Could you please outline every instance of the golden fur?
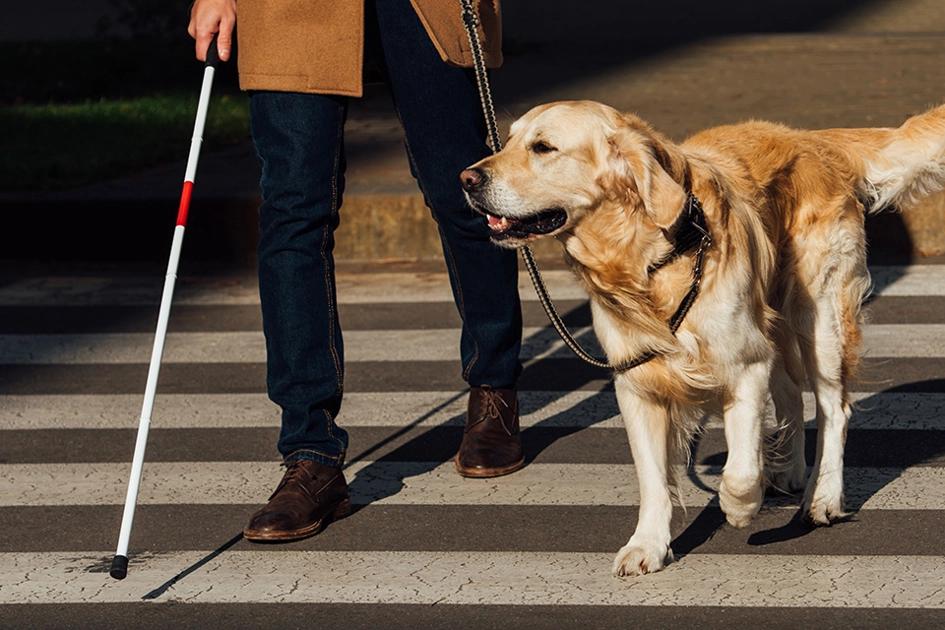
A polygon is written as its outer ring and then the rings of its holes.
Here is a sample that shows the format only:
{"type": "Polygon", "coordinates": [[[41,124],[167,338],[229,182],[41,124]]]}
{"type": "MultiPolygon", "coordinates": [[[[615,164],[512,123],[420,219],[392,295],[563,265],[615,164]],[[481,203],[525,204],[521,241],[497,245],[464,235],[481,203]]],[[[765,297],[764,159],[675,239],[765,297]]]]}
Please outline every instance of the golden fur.
{"type": "MultiPolygon", "coordinates": [[[[847,384],[857,368],[860,343],[860,306],[869,289],[863,214],[894,204],[904,208],[945,186],[945,106],[913,118],[897,129],[797,130],[764,121],[706,129],[677,146],[636,117],[594,102],[567,102],[538,106],[514,124],[505,150],[474,165],[483,182],[466,190],[471,205],[490,216],[498,237],[503,226],[554,208],[567,212],[567,222],[554,232],[590,297],[596,333],[612,364],[654,349],[660,357],[617,377],[617,394],[627,426],[641,487],[641,517],[635,534],[617,556],[614,569],[620,575],[656,571],[670,560],[667,498],[672,487],[673,447],[683,445],[705,410],[723,409],[729,453],[720,491],[720,502],[731,524],[744,527],[760,507],[764,481],[790,492],[802,488],[805,476],[801,388],[810,387],[816,395],[821,437],[802,508],[809,521],[824,525],[842,516],[842,455],[849,409],[847,384]],[[666,324],[691,284],[692,253],[652,273],[648,267],[672,250],[666,232],[682,211],[688,189],[701,201],[714,242],[707,255],[701,293],[675,336],[666,324]],[[770,394],[782,429],[777,454],[765,464],[760,421],[770,394]]],[[[535,236],[498,239],[502,246],[518,246],[535,236]]]]}

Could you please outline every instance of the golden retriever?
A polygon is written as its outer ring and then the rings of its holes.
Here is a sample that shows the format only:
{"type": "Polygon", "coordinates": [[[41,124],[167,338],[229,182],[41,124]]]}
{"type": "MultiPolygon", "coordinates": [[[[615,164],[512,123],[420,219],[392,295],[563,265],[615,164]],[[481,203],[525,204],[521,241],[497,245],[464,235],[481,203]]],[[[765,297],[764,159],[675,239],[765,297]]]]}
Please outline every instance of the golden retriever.
{"type": "Polygon", "coordinates": [[[590,297],[595,332],[612,365],[651,351],[658,354],[652,361],[615,375],[617,400],[625,423],[639,481],[640,507],[637,529],[615,558],[613,569],[618,576],[660,571],[672,559],[670,525],[676,456],[688,453],[688,439],[706,412],[722,411],[728,453],[719,491],[720,505],[731,525],[743,528],[760,509],[765,484],[790,492],[802,489],[806,478],[801,387],[813,389],[819,433],[815,459],[802,501],[801,512],[813,524],[826,525],[843,516],[843,452],[850,407],[847,388],[858,362],[862,302],[871,287],[865,251],[864,214],[892,206],[904,208],[945,187],[945,105],[912,118],[896,129],[797,130],[767,122],[751,122],[706,130],[676,145],[639,119],[597,102],[559,102],[536,107],[513,124],[506,148],[463,171],[460,177],[470,205],[486,216],[496,244],[512,248],[544,236],[556,236],[590,297]],[[695,250],[679,251],[674,239],[691,193],[701,204],[712,243],[706,252],[701,291],[674,335],[667,323],[691,287],[695,250]],[[763,420],[769,395],[773,402],[780,433],[775,454],[764,447],[763,420]]]}

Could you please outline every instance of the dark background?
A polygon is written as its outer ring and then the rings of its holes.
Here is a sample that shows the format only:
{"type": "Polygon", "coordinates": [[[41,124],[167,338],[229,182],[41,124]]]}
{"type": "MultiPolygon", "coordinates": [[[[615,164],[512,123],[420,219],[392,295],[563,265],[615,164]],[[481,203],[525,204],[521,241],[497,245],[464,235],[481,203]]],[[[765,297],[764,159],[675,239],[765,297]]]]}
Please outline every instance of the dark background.
{"type": "MultiPolygon", "coordinates": [[[[897,125],[907,116],[945,99],[945,4],[938,0],[734,0],[724,1],[508,0],[504,1],[506,65],[494,75],[496,99],[504,125],[537,103],[553,99],[590,98],[637,112],[671,137],[681,138],[704,127],[758,117],[805,127],[897,125]]],[[[167,223],[179,185],[171,178],[134,179],[142,171],[185,159],[201,70],[186,32],[189,2],[149,0],[38,0],[6,7],[0,27],[0,208],[9,221],[1,247],[6,257],[18,260],[86,259],[158,261],[164,256],[167,223]],[[105,231],[89,232],[88,214],[104,216],[105,231]]],[[[195,194],[216,198],[214,209],[196,217],[192,236],[202,245],[188,250],[208,259],[245,259],[252,246],[255,171],[248,139],[246,98],[239,92],[233,63],[218,75],[201,168],[213,162],[212,152],[234,146],[243,158],[223,182],[202,181],[195,194]]],[[[404,172],[398,134],[386,91],[368,68],[366,97],[353,103],[347,138],[349,164],[391,164],[404,172]]],[[[914,247],[900,217],[888,215],[869,222],[874,256],[910,257],[914,247]]]]}

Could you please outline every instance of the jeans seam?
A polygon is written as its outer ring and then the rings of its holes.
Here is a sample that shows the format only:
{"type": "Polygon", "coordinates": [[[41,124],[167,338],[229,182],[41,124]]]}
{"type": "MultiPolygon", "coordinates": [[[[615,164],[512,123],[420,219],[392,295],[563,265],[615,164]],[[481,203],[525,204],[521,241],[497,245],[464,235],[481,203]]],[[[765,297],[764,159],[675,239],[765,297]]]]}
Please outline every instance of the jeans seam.
{"type": "MultiPolygon", "coordinates": [[[[438,231],[444,250],[446,263],[450,268],[455,279],[457,304],[465,328],[467,321],[464,296],[460,276],[445,231],[436,216],[436,211],[431,205],[431,209],[438,226],[438,231]]],[[[468,382],[470,373],[478,361],[480,351],[478,339],[470,333],[474,347],[474,354],[468,365],[463,368],[462,378],[468,382]]],[[[416,169],[416,161],[411,150],[409,141],[405,133],[404,144],[410,162],[416,169]]],[[[418,168],[415,176],[422,192],[422,183],[420,182],[419,169],[418,168]]],[[[397,114],[403,128],[403,121],[400,117],[399,109],[397,114]]]]}
{"type": "MultiPolygon", "coordinates": [[[[326,251],[329,236],[331,229],[330,224],[323,233],[321,249],[321,256],[323,261],[326,287],[326,299],[329,311],[328,315],[329,329],[329,347],[335,367],[337,393],[341,394],[343,390],[343,375],[342,368],[335,344],[335,305],[332,296],[333,279],[326,251]]],[[[341,143],[340,138],[344,123],[343,117],[338,124],[334,161],[331,179],[330,217],[334,218],[338,213],[338,196],[337,183],[341,149],[341,143]]],[[[329,427],[329,435],[334,439],[331,429],[331,421],[329,427]]]]}
{"type": "MultiPolygon", "coordinates": [[[[447,262],[453,272],[457,289],[459,306],[465,327],[467,318],[465,310],[465,304],[460,276],[455,261],[451,248],[444,232],[441,227],[440,231],[447,262]]],[[[473,340],[474,348],[474,354],[469,363],[463,370],[463,379],[468,382],[470,373],[478,361],[480,355],[480,351],[478,339],[470,333],[473,340]]]]}
{"type": "MultiPolygon", "coordinates": [[[[329,233],[331,229],[331,220],[323,235],[321,254],[325,271],[326,293],[326,298],[329,310],[329,345],[336,371],[336,390],[339,396],[343,394],[343,367],[337,353],[335,345],[335,304],[332,298],[333,276],[331,272],[326,251],[329,233]]],[[[341,135],[343,131],[344,117],[342,117],[337,126],[335,153],[331,181],[330,217],[335,218],[338,213],[338,188],[337,184],[342,146],[341,135]]],[[[328,409],[322,409],[326,418],[328,436],[337,445],[342,441],[333,432],[334,419],[328,409]]],[[[341,454],[335,461],[343,461],[345,455],[341,454]]]]}
{"type": "Polygon", "coordinates": [[[334,435],[333,428],[335,425],[334,419],[331,414],[326,408],[322,410],[325,415],[327,423],[327,429],[329,437],[336,443],[339,445],[341,444],[341,440],[334,435]]]}

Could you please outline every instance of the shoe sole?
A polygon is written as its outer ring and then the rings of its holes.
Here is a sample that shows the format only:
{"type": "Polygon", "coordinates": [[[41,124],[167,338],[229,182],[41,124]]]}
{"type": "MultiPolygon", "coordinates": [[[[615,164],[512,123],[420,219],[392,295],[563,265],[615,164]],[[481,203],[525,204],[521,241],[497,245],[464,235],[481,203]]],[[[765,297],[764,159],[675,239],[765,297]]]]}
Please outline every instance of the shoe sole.
{"type": "Polygon", "coordinates": [[[455,469],[460,476],[468,478],[491,478],[498,477],[510,474],[519,470],[525,465],[524,457],[513,464],[502,467],[487,468],[481,467],[464,467],[460,465],[457,457],[453,461],[455,469]]]}
{"type": "Polygon", "coordinates": [[[344,518],[351,514],[352,508],[350,499],[345,499],[338,503],[333,512],[312,524],[300,529],[284,532],[274,532],[268,533],[254,532],[248,529],[243,529],[243,538],[251,542],[288,542],[300,540],[311,537],[318,534],[331,523],[344,518]]]}

